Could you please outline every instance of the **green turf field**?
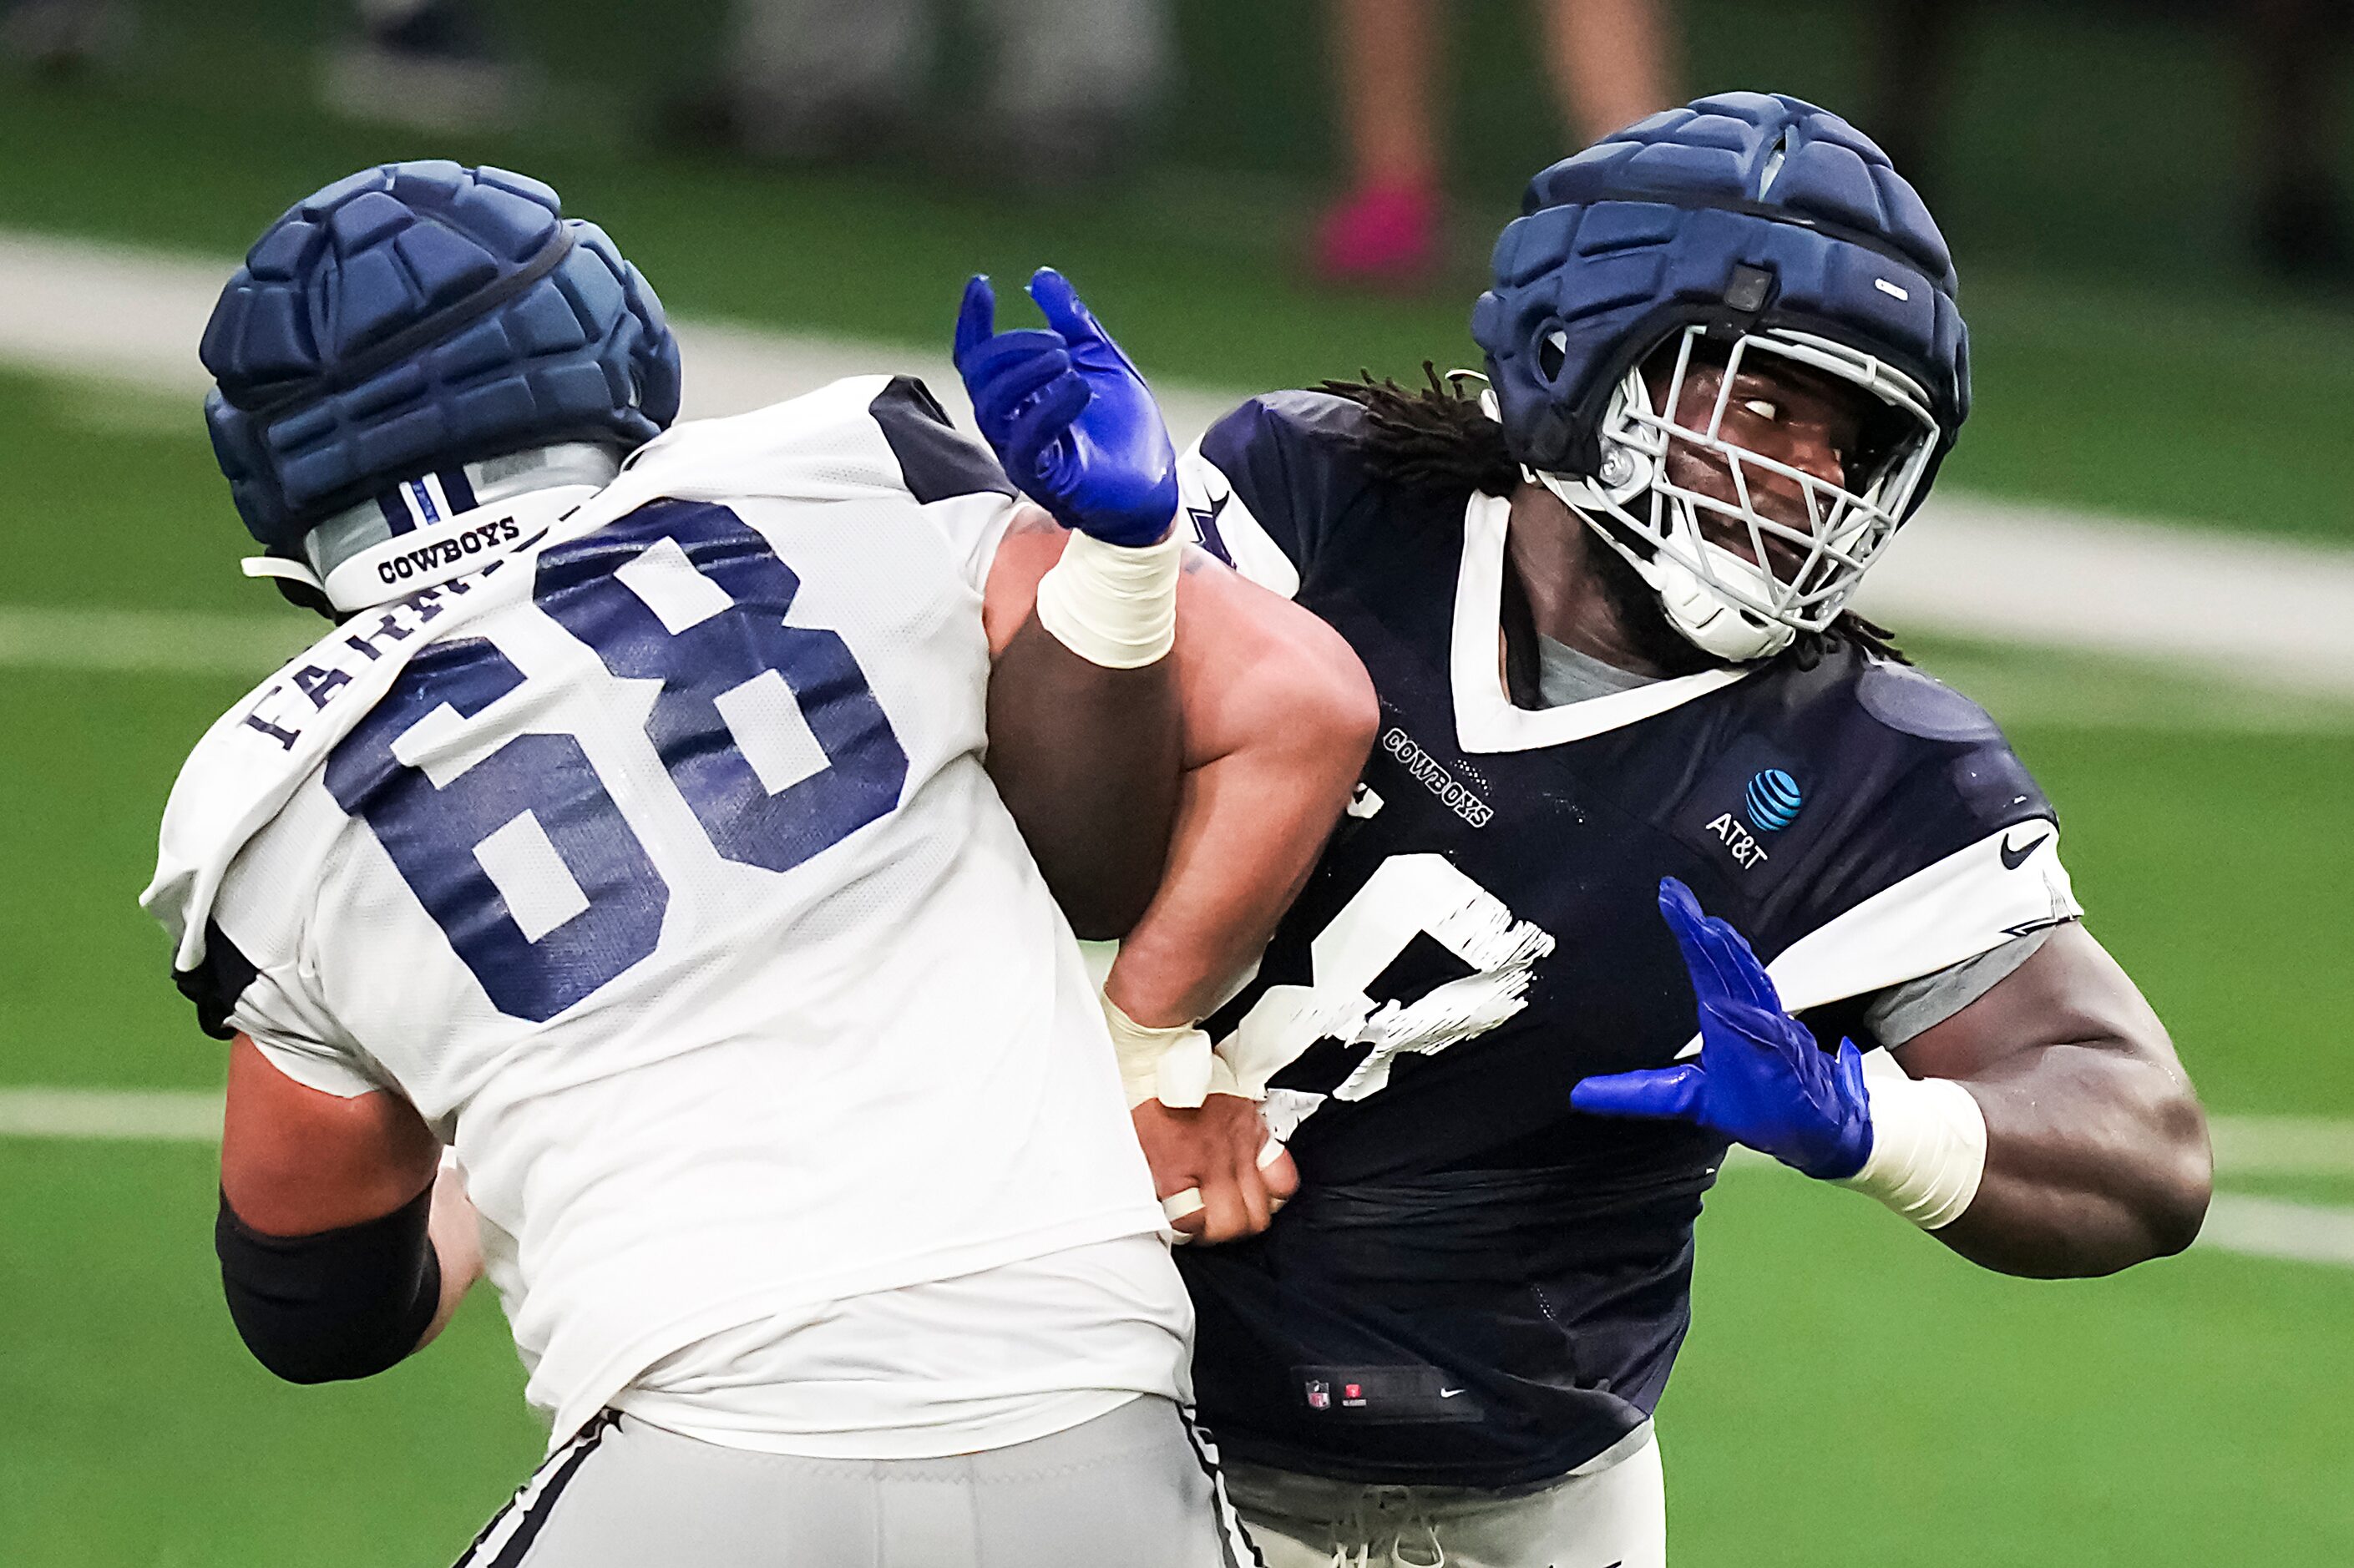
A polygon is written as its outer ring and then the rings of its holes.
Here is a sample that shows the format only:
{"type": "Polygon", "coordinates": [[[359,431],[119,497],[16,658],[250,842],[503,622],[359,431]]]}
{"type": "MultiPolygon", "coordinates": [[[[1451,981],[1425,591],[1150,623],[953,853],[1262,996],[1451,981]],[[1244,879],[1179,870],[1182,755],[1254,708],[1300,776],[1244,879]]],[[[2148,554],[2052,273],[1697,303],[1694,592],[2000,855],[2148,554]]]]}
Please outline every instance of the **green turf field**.
{"type": "MultiPolygon", "coordinates": [[[[2315,1568],[2353,1560],[2354,1274],[2204,1251],[2105,1283],[2026,1284],[1981,1276],[1860,1200],[1761,1169],[1729,1174],[1705,1223],[1696,1331],[1662,1416],[1681,1563],[2189,1564],[2246,1557],[2315,1568]]],[[[537,1446],[502,1321],[485,1299],[420,1360],[364,1387],[281,1387],[248,1361],[227,1327],[210,1261],[211,1156],[202,1145],[1,1140],[0,1398],[16,1415],[0,1455],[0,1563],[28,1567],[277,1563],[425,1564],[448,1559],[531,1465],[537,1446]]],[[[2131,664],[1941,641],[1922,647],[1928,662],[1990,697],[2065,812],[2069,860],[2097,930],[2145,982],[2216,1108],[2354,1118],[2354,1071],[2338,1023],[2354,1006],[2346,920],[2354,843],[2337,821],[2354,759],[2354,711],[2236,693],[2131,664]]],[[[181,755],[245,683],[232,675],[79,670],[70,639],[30,661],[0,623],[1,858],[11,895],[0,907],[0,1085],[202,1088],[218,1084],[219,1058],[167,982],[161,936],[131,904],[150,868],[154,818],[181,755]]],[[[199,438],[153,418],[152,399],[0,375],[0,465],[19,501],[0,510],[12,609],[203,612],[302,638],[304,620],[230,571],[239,541],[199,438]]],[[[2354,1187],[2294,1171],[2244,1190],[2342,1205],[2354,1187]]],[[[235,645],[199,634],[198,658],[236,663],[235,645]]]]}
{"type": "MultiPolygon", "coordinates": [[[[1704,1221],[1696,1328],[1661,1418],[1681,1565],[2338,1565],[2354,1561],[2354,1271],[2204,1250],[2106,1282],[2032,1285],[1981,1275],[1858,1199],[1764,1169],[1729,1173],[1704,1221]]],[[[963,272],[1065,264],[1150,370],[1220,385],[1264,385],[1469,357],[1462,327],[1481,239],[1550,136],[1511,44],[1522,5],[1469,0],[1497,26],[1461,68],[1521,73],[1463,111],[1466,281],[1456,297],[1399,302],[1323,298],[1290,280],[1291,234],[1322,159],[1309,9],[1189,0],[1182,16],[1195,76],[1173,137],[1182,159],[1109,198],[992,200],[933,175],[787,175],[644,156],[624,127],[651,90],[597,40],[629,26],[631,66],[675,79],[715,35],[712,5],[681,5],[658,29],[617,1],[532,0],[511,14],[567,90],[541,128],[437,149],[542,172],[612,228],[679,311],[940,347],[963,272]]],[[[2342,431],[2354,420],[2349,315],[2261,290],[2232,270],[2224,75],[2194,35],[2004,11],[2009,52],[1964,95],[1948,186],[1978,340],[1979,408],[1949,477],[1989,492],[2330,540],[2349,536],[2342,431]],[[2135,155],[2140,134],[2177,136],[2164,159],[2135,155]]],[[[244,1357],[220,1308],[209,1250],[211,1151],[198,1144],[0,1139],[0,1566],[57,1568],[448,1562],[538,1453],[504,1326],[483,1298],[423,1358],[365,1386],[281,1387],[244,1357]]],[[[134,907],[172,773],[200,731],[305,620],[233,572],[241,537],[190,407],[0,370],[0,1086],[209,1089],[221,1058],[167,982],[162,937],[134,907]],[[90,669],[119,612],[205,619],[141,620],[161,669],[90,669]]],[[[2094,928],[2145,984],[2215,1109],[2353,1122],[2354,837],[2342,820],[2354,765],[2354,707],[2250,693],[2129,662],[1945,641],[1917,644],[1925,662],[1990,703],[2063,810],[2066,854],[2094,928]]],[[[0,82],[0,224],[230,254],[291,197],[359,164],[429,149],[327,122],[308,106],[302,60],[322,13],[289,0],[224,8],[155,3],[132,76],[91,90],[0,82]]],[[[1773,80],[1835,100],[1856,90],[1851,4],[1694,3],[1697,87],[1773,80]]],[[[2228,1181],[2232,1192],[2354,1208],[2354,1173],[2295,1170],[2228,1181]]]]}

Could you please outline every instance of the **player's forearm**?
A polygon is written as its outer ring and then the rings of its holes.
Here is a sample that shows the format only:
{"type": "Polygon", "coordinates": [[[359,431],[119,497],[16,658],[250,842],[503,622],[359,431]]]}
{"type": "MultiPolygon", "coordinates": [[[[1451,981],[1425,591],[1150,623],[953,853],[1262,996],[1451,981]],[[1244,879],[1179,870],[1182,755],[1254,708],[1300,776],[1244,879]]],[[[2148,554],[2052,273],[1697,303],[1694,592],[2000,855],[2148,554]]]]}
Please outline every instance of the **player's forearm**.
{"type": "Polygon", "coordinates": [[[2196,1235],[2210,1197],[2211,1168],[2203,1113],[2162,1024],[2123,969],[2079,923],[2057,927],[2031,958],[1982,997],[1893,1051],[1907,1074],[1963,1085],[1984,1118],[1984,1170],[1964,1212],[1935,1233],[1961,1255],[2001,1272],[2037,1277],[2096,1276],[2183,1249],[2196,1235]]]}
{"type": "Polygon", "coordinates": [[[441,1146],[412,1105],[390,1090],[343,1097],[297,1083],[275,1067],[249,1037],[239,1035],[231,1051],[221,1156],[221,1198],[215,1234],[225,1294],[239,1333],[260,1361],[289,1382],[313,1383],[369,1376],[397,1362],[433,1338],[481,1267],[472,1208],[451,1170],[435,1174],[441,1146]]]}
{"type": "Polygon", "coordinates": [[[1182,749],[1174,669],[1169,658],[1135,669],[1109,669],[1083,658],[1045,630],[1034,617],[1013,637],[993,663],[988,704],[989,771],[1056,898],[1080,937],[1097,938],[1124,936],[1143,914],[1161,879],[1177,810],[1182,749]]]}
{"type": "Polygon", "coordinates": [[[1193,1022],[1215,1008],[1258,954],[1313,868],[1360,776],[1378,722],[1378,705],[1362,664],[1340,636],[1300,608],[1257,588],[1198,554],[1185,572],[1176,662],[1187,747],[1185,784],[1166,874],[1150,908],[1125,941],[1106,989],[1108,995],[1137,1022],[1158,1026],[1193,1022]]]}
{"type": "Polygon", "coordinates": [[[1342,734],[1328,747],[1247,747],[1188,772],[1166,874],[1150,906],[1123,943],[1105,989],[1111,1000],[1140,1022],[1158,1026],[1192,1022],[1213,1011],[1263,948],[1312,868],[1362,768],[1365,747],[1342,734]]]}
{"type": "Polygon", "coordinates": [[[1963,1082],[1985,1114],[1988,1128],[1987,1163],[1977,1194],[1962,1215],[1933,1234],[1966,1257],[2003,1273],[2041,1277],[2100,1276],[2183,1250],[2197,1235],[2211,1194],[2211,1163],[2203,1112],[2169,1053],[2153,1053],[2141,1043],[2114,1039],[2045,1046],[2003,1058],[1963,1082]]]}

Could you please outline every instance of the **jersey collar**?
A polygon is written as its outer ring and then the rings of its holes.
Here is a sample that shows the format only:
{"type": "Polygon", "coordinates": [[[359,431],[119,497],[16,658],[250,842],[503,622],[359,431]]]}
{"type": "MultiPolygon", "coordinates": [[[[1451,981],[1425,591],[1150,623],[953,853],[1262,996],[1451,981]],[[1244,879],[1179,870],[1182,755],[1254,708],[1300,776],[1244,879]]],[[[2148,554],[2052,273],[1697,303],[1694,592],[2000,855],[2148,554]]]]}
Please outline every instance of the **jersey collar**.
{"type": "Polygon", "coordinates": [[[1450,647],[1450,675],[1458,745],[1464,754],[1498,753],[1534,749],[1587,738],[1652,717],[1745,678],[1756,666],[1721,668],[1650,683],[1642,686],[1553,708],[1532,710],[1513,705],[1503,685],[1497,653],[1511,499],[1475,492],[1467,507],[1450,647]]]}
{"type": "Polygon", "coordinates": [[[599,493],[594,485],[560,485],[527,493],[472,509],[358,550],[321,577],[302,564],[276,557],[249,557],[241,564],[248,576],[289,577],[321,591],[335,610],[348,614],[402,599],[429,587],[477,572],[502,556],[531,552],[552,541],[556,529],[599,493]]]}
{"type": "Polygon", "coordinates": [[[595,442],[562,442],[429,471],[387,487],[375,497],[315,524],[305,536],[302,561],[270,555],[242,562],[246,576],[291,579],[321,593],[337,612],[355,613],[481,569],[492,560],[546,542],[549,531],[610,484],[622,466],[619,452],[595,442]]]}

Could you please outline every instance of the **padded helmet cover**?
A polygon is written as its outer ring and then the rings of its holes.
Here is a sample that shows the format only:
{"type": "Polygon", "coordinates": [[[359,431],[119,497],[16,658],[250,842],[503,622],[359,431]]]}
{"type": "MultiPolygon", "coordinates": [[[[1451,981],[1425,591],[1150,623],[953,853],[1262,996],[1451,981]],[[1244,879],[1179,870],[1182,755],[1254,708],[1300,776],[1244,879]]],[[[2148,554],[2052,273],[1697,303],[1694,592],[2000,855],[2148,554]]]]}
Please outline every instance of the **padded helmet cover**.
{"type": "Polygon", "coordinates": [[[660,433],[677,415],[681,380],[677,349],[655,294],[597,226],[562,217],[559,197],[546,185],[505,171],[433,161],[382,164],[333,184],[287,211],[261,235],[223,291],[202,339],[201,359],[217,382],[205,408],[216,454],[249,532],[271,551],[292,556],[310,526],[419,472],[557,441],[591,440],[635,448],[660,433]]]}
{"type": "Polygon", "coordinates": [[[1916,503],[1967,414],[1967,333],[1956,304],[1957,279],[1947,247],[1919,196],[1873,143],[1836,115],[1788,96],[1730,92],[1648,118],[1539,173],[1493,251],[1494,286],[1479,299],[1472,315],[1514,457],[1532,469],[1592,477],[1602,461],[1597,434],[1608,400],[1628,372],[1674,331],[1700,323],[1728,335],[1782,328],[1817,335],[1879,357],[1922,387],[1940,431],[1916,503]]]}

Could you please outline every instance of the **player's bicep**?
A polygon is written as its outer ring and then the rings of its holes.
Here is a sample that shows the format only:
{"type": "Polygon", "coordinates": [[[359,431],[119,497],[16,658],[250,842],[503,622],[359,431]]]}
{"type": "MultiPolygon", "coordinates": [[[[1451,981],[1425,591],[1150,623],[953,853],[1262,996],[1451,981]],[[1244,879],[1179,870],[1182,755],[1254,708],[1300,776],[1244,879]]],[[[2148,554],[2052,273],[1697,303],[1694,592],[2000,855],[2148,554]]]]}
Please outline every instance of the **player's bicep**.
{"type": "Polygon", "coordinates": [[[239,1033],[231,1047],[221,1150],[221,1191],[239,1218],[256,1231],[273,1235],[306,1235],[375,1221],[408,1204],[430,1183],[440,1157],[440,1143],[410,1102],[387,1088],[348,1097],[300,1083],[272,1064],[247,1035],[239,1033]]]}
{"type": "Polygon", "coordinates": [[[1254,580],[1198,553],[1190,553],[1180,587],[1177,658],[1180,697],[1186,722],[1186,763],[1190,768],[1246,748],[1284,755],[1318,778],[1356,779],[1378,719],[1378,705],[1370,677],[1352,649],[1327,622],[1254,580]]]}
{"type": "Polygon", "coordinates": [[[1861,1009],[1861,1022],[1875,1041],[1890,1049],[1899,1046],[1966,1008],[2023,965],[2050,938],[2052,927],[2011,938],[1980,954],[1887,989],[1865,999],[1861,1009]]]}
{"type": "Polygon", "coordinates": [[[2044,942],[2016,969],[1967,1004],[1892,1051],[1912,1075],[1971,1080],[1999,1069],[2008,1060],[2048,1047],[2085,1046],[2121,1053],[2179,1075],[2179,1065],[2166,1030],[2129,975],[2080,922],[2071,921],[2051,929],[2044,942]]]}

